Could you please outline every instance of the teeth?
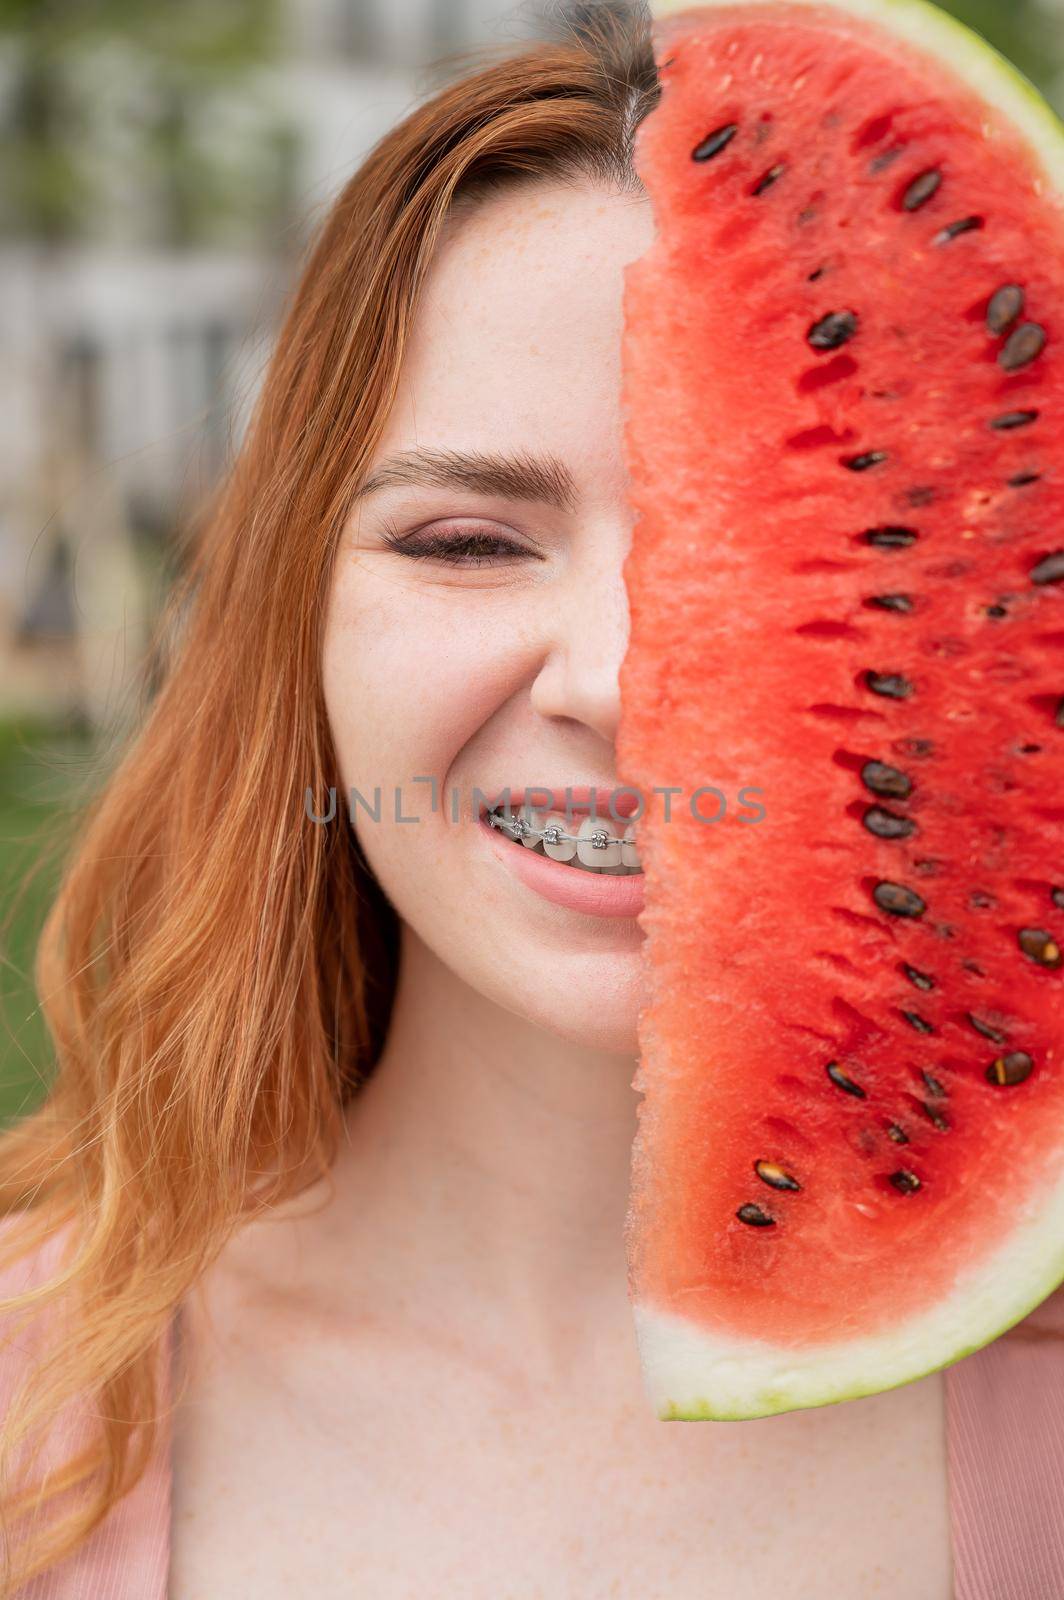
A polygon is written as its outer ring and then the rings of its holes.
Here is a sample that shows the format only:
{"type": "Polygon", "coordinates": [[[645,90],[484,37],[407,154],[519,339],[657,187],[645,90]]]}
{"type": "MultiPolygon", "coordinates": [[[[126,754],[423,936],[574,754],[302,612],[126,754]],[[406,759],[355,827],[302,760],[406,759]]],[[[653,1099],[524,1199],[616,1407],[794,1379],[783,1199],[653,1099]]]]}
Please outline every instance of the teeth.
{"type": "Polygon", "coordinates": [[[622,844],[614,840],[603,847],[595,841],[604,836],[611,837],[609,824],[602,819],[594,819],[590,815],[583,818],[578,830],[577,857],[583,866],[599,870],[603,868],[620,866],[622,861],[622,844]]]}
{"type": "Polygon", "coordinates": [[[527,817],[532,829],[537,831],[525,835],[521,841],[526,848],[534,849],[540,841],[537,836],[538,832],[547,826],[548,813],[530,808],[522,810],[521,814],[527,817]]]}
{"type": "MultiPolygon", "coordinates": [[[[578,852],[576,842],[573,838],[560,838],[556,844],[544,839],[542,845],[544,853],[551,859],[563,862],[571,862],[578,852]]],[[[557,825],[563,834],[569,832],[564,815],[557,813],[544,813],[543,827],[557,825]]]]}
{"type": "Polygon", "coordinates": [[[495,826],[508,837],[531,849],[540,848],[550,859],[570,864],[578,870],[624,876],[641,870],[635,842],[635,824],[629,823],[624,829],[622,837],[617,836],[619,824],[610,818],[584,816],[577,827],[574,818],[567,819],[564,812],[538,810],[522,804],[511,805],[511,817],[507,818],[499,807],[487,814],[495,826]],[[561,836],[556,843],[541,837],[542,831],[556,826],[561,836]],[[606,834],[606,845],[596,845],[593,841],[596,834],[606,834]]]}

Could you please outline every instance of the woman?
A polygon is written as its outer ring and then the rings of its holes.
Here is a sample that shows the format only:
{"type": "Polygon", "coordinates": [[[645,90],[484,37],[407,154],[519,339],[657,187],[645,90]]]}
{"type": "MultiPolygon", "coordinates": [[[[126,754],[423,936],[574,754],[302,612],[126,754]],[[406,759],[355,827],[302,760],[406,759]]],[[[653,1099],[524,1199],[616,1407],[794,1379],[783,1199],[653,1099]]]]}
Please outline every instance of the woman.
{"type": "MultiPolygon", "coordinates": [[[[605,874],[593,862],[584,810],[561,820],[553,865],[535,841],[569,786],[608,805],[627,619],[622,564],[629,540],[619,366],[624,266],[650,245],[653,214],[632,167],[632,135],[658,94],[646,15],[600,11],[560,42],[526,47],[447,86],[379,143],[336,202],[294,298],[249,436],[162,632],[175,641],[142,728],[91,814],[41,942],[38,977],[60,1068],[49,1102],[0,1142],[10,1252],[4,1294],[39,1285],[44,1315],[18,1345],[55,1358],[29,1374],[30,1407],[11,1414],[6,1446],[91,1391],[99,1396],[82,1461],[51,1480],[11,1574],[27,1596],[471,1596],[754,1597],[904,1592],[944,1600],[953,1591],[945,1375],[849,1404],[731,1426],[660,1428],[644,1401],[627,1298],[623,1241],[642,974],[637,854],[605,874]],[[544,787],[524,842],[483,819],[490,801],[544,787]]],[[[950,1435],[970,1466],[979,1436],[950,1435]]]]}

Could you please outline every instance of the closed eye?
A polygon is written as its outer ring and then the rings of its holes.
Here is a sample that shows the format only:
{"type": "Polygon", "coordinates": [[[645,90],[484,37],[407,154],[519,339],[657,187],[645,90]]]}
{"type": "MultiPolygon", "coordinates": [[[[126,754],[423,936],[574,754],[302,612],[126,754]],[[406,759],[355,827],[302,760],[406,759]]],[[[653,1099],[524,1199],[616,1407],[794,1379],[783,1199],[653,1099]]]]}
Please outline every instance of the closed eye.
{"type": "Polygon", "coordinates": [[[383,541],[387,548],[410,559],[439,561],[447,565],[473,567],[504,564],[518,560],[543,560],[538,553],[487,528],[449,533],[434,529],[403,534],[389,528],[383,535],[383,541]]]}

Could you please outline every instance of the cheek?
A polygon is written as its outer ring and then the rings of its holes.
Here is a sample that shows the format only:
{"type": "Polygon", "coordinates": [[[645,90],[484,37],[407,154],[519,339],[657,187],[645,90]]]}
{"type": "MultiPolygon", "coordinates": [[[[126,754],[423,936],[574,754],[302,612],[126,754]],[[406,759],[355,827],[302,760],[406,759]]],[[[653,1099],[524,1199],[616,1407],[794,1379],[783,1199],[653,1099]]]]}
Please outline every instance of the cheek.
{"type": "Polygon", "coordinates": [[[444,785],[454,759],[513,692],[527,670],[529,658],[524,629],[515,626],[512,600],[496,591],[442,587],[436,590],[410,582],[391,567],[387,574],[365,561],[339,568],[330,598],[323,653],[323,692],[345,792],[354,786],[369,799],[378,784],[382,791],[382,821],[394,815],[394,788],[400,785],[406,814],[424,814],[428,806],[428,785],[411,783],[414,776],[432,774],[444,785]]]}
{"type": "Polygon", "coordinates": [[[399,915],[432,944],[437,901],[452,907],[474,888],[464,880],[451,821],[451,787],[465,799],[469,783],[452,772],[463,751],[512,690],[491,675],[491,662],[502,660],[494,627],[485,624],[494,599],[490,594],[418,588],[397,576],[354,563],[336,579],[330,599],[322,659],[323,693],[337,759],[337,812],[356,832],[370,868],[399,915]],[[412,782],[417,775],[437,778],[440,809],[433,813],[429,784],[412,782]],[[352,789],[361,796],[350,822],[348,806],[352,789]],[[397,814],[415,822],[397,820],[396,789],[401,797],[397,814]]]}

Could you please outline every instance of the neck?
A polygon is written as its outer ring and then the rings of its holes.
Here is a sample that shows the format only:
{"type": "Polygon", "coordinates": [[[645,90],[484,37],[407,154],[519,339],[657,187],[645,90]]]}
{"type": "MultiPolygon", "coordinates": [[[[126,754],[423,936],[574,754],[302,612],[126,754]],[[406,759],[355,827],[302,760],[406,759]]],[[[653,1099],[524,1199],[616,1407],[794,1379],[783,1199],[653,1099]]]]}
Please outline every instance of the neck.
{"type": "Polygon", "coordinates": [[[373,1075],[347,1111],[348,1137],[335,1166],[337,1226],[384,1246],[373,1256],[385,1276],[381,1293],[482,1332],[489,1342],[502,1339],[550,1369],[579,1355],[576,1346],[610,1340],[630,1352],[634,1340],[627,1293],[624,1229],[638,1098],[631,1086],[636,1059],[572,1043],[499,1006],[469,988],[404,925],[399,981],[386,1047],[373,1075]]]}

